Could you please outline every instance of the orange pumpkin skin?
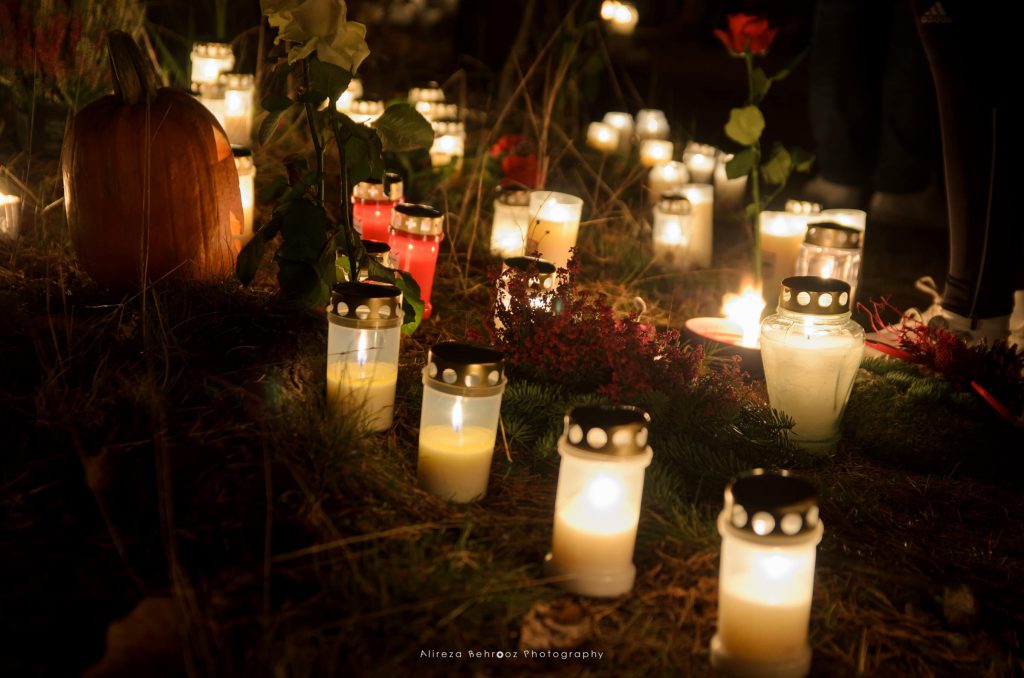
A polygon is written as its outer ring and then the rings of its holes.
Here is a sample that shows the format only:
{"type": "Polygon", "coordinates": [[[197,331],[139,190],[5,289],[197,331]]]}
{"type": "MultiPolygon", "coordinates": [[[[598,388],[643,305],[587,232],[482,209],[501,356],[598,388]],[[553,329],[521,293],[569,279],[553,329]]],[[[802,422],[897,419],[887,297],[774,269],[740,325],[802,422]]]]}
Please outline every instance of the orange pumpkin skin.
{"type": "Polygon", "coordinates": [[[84,269],[102,286],[118,289],[137,288],[142,282],[168,277],[188,279],[222,279],[231,273],[240,245],[243,215],[237,173],[227,136],[212,114],[186,91],[161,87],[150,98],[130,105],[117,94],[103,97],[82,109],[74,118],[66,134],[61,158],[66,206],[72,242],[84,269]]]}

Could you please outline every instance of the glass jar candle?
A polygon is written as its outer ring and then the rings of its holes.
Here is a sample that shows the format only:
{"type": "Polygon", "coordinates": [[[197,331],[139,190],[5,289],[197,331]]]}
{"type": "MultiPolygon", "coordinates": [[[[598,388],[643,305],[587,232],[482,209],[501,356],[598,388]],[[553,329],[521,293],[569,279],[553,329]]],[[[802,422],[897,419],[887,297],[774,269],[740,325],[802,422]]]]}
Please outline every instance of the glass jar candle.
{"type": "Polygon", "coordinates": [[[689,173],[684,164],[677,161],[670,161],[653,166],[648,175],[648,193],[651,203],[657,204],[663,194],[676,192],[689,181],[689,173]]]}
{"type": "Polygon", "coordinates": [[[454,165],[457,172],[461,167],[464,155],[466,133],[464,124],[460,121],[439,121],[432,123],[435,135],[433,143],[429,151],[432,167],[445,167],[454,165]]]}
{"type": "Polygon", "coordinates": [[[827,222],[834,223],[852,228],[864,232],[866,228],[866,212],[862,210],[841,208],[822,210],[817,214],[809,219],[809,223],[827,222]]]}
{"type": "Polygon", "coordinates": [[[20,229],[20,222],[22,207],[22,201],[19,196],[9,195],[0,189],[0,238],[14,239],[18,237],[20,229]]]}
{"type": "Polygon", "coordinates": [[[574,593],[598,597],[614,597],[632,590],[636,572],[633,560],[645,471],[653,456],[648,440],[649,415],[639,408],[628,406],[587,405],[574,408],[565,418],[564,431],[557,444],[561,458],[556,495],[551,552],[546,556],[545,575],[562,578],[558,585],[574,593]]]}
{"type": "Polygon", "coordinates": [[[328,330],[326,377],[328,405],[347,415],[355,412],[370,431],[388,430],[392,422],[403,316],[400,290],[392,285],[357,282],[342,282],[333,286],[330,304],[327,308],[328,330]]]}
{"type": "Polygon", "coordinates": [[[444,91],[436,81],[429,81],[416,85],[409,90],[408,97],[409,102],[415,104],[422,102],[443,102],[446,98],[444,91]]]}
{"type": "Polygon", "coordinates": [[[677,192],[690,201],[692,217],[692,226],[690,240],[687,252],[688,266],[704,268],[710,268],[712,264],[713,250],[713,231],[714,191],[712,185],[691,183],[680,186],[677,192]]]}
{"type": "Polygon", "coordinates": [[[358,99],[351,101],[347,115],[355,122],[359,124],[364,124],[372,121],[382,115],[385,109],[385,105],[382,100],[370,99],[358,99]]]}
{"type": "Polygon", "coordinates": [[[244,244],[253,236],[255,193],[254,183],[256,172],[251,150],[244,148],[232,148],[235,166],[238,173],[240,193],[243,211],[243,231],[240,237],[244,244]]]}
{"type": "Polygon", "coordinates": [[[391,267],[406,271],[413,277],[420,288],[420,296],[425,305],[424,319],[429,318],[433,309],[430,301],[439,247],[443,237],[444,216],[440,211],[428,205],[401,203],[394,207],[390,226],[388,243],[390,247],[391,267]]]}
{"type": "Polygon", "coordinates": [[[476,501],[486,493],[499,420],[502,395],[506,384],[503,356],[500,352],[489,348],[451,342],[444,342],[431,347],[423,374],[424,389],[419,437],[418,476],[420,486],[427,491],[444,499],[460,503],[476,501]]]}
{"type": "Polygon", "coordinates": [[[669,126],[666,116],[661,110],[653,109],[641,109],[637,114],[636,118],[635,133],[638,139],[667,139],[669,135],[669,126]]]}
{"type": "MultiPolygon", "coordinates": [[[[390,246],[385,242],[364,239],[360,240],[368,257],[385,267],[390,265],[390,246]]],[[[336,253],[336,280],[341,281],[350,281],[351,271],[348,257],[344,250],[338,249],[336,253]]],[[[360,266],[358,273],[358,281],[366,281],[369,275],[368,266],[360,266]]]]}
{"type": "Polygon", "coordinates": [[[386,173],[383,180],[368,179],[358,183],[353,187],[352,198],[352,215],[354,228],[365,239],[387,242],[389,236],[389,228],[392,218],[393,208],[403,200],[403,184],[398,174],[386,173]]]}
{"type": "Polygon", "coordinates": [[[587,130],[586,141],[588,146],[604,154],[612,153],[618,150],[619,146],[619,132],[614,127],[602,122],[591,122],[588,126],[587,130]]]}
{"type": "Polygon", "coordinates": [[[524,255],[530,219],[530,190],[521,186],[506,186],[499,188],[493,204],[494,212],[490,242],[491,254],[504,258],[524,255]]]}
{"type": "Polygon", "coordinates": [[[195,84],[212,84],[217,83],[220,74],[230,70],[234,67],[235,61],[234,55],[230,45],[223,43],[194,43],[190,54],[191,68],[191,82],[195,84]]]}
{"type": "Polygon", "coordinates": [[[689,172],[691,179],[694,183],[712,184],[718,150],[714,146],[693,142],[689,142],[684,150],[683,161],[689,172]]]}
{"type": "Polygon", "coordinates": [[[566,268],[572,249],[576,246],[582,212],[583,200],[570,194],[541,190],[531,192],[529,208],[531,219],[526,248],[526,253],[531,255],[535,254],[551,262],[558,268],[566,268]]]}
{"type": "Polygon", "coordinates": [[[448,119],[457,119],[459,115],[458,105],[454,103],[421,101],[415,104],[415,109],[426,119],[431,122],[442,121],[448,119]]]}
{"type": "Polygon", "coordinates": [[[854,299],[859,278],[862,248],[862,231],[828,222],[810,223],[804,242],[800,248],[796,261],[795,276],[814,276],[844,280],[850,287],[851,306],[854,299]]]}
{"type": "Polygon", "coordinates": [[[604,115],[603,122],[617,130],[619,143],[618,150],[624,153],[630,149],[634,132],[634,121],[631,114],[624,112],[609,112],[604,115]]]}
{"type": "Polygon", "coordinates": [[[760,250],[762,273],[762,289],[769,298],[780,288],[783,279],[795,274],[796,259],[807,232],[809,213],[802,211],[801,202],[789,201],[786,211],[762,211],[759,216],[760,250]]]}
{"type": "Polygon", "coordinates": [[[727,176],[727,164],[734,158],[734,154],[721,154],[714,172],[714,188],[717,208],[724,210],[735,209],[742,203],[745,193],[748,178],[747,174],[731,179],[727,176]]]}
{"type": "Polygon", "coordinates": [[[653,237],[653,247],[655,259],[664,264],[687,269],[691,259],[687,256],[693,228],[692,205],[681,193],[667,193],[662,196],[654,210],[653,237]]]}
{"type": "Polygon", "coordinates": [[[646,139],[641,141],[640,146],[640,162],[645,167],[651,167],[671,161],[674,147],[671,141],[656,139],[646,139]]]}
{"type": "Polygon", "coordinates": [[[525,287],[522,291],[524,297],[523,304],[529,308],[531,313],[535,311],[551,312],[553,308],[553,293],[557,286],[557,269],[553,263],[537,257],[523,256],[508,257],[503,261],[502,272],[497,282],[497,292],[494,316],[494,325],[496,329],[504,329],[504,324],[500,317],[503,312],[508,312],[512,306],[509,285],[514,274],[528,274],[525,287]]]}
{"type": "Polygon", "coordinates": [[[809,673],[812,653],[807,639],[815,570],[816,548],[823,534],[816,493],[810,484],[785,473],[766,473],[758,468],[752,474],[736,479],[726,488],[724,507],[718,518],[718,529],[722,538],[717,631],[711,642],[711,666],[725,675],[773,678],[801,678],[809,673]]]}
{"type": "Polygon", "coordinates": [[[204,83],[194,86],[194,91],[199,101],[213,114],[221,128],[224,129],[226,122],[226,109],[225,86],[223,82],[217,82],[213,83],[204,83]]]}
{"type": "Polygon", "coordinates": [[[348,113],[350,109],[352,102],[361,98],[364,92],[362,83],[360,78],[352,78],[349,83],[345,91],[340,94],[338,99],[335,104],[336,110],[343,113],[348,113]]]}
{"type": "Polygon", "coordinates": [[[251,132],[253,112],[254,80],[253,75],[232,73],[220,75],[220,80],[224,87],[224,127],[231,144],[237,146],[248,147],[251,143],[251,132]]]}
{"type": "Polygon", "coordinates": [[[831,452],[840,436],[839,427],[863,354],[865,338],[863,328],[850,318],[850,286],[842,280],[795,275],[784,280],[777,313],[766,318],[761,324],[760,341],[767,390],[772,408],[782,411],[794,421],[794,428],[787,434],[799,447],[812,452],[831,452]]]}

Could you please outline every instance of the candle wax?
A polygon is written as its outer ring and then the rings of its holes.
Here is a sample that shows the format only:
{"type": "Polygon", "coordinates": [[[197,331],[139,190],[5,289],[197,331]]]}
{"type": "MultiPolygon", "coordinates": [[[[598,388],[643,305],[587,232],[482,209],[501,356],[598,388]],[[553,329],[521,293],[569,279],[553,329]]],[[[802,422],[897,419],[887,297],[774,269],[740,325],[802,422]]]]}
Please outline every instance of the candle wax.
{"type": "Polygon", "coordinates": [[[353,200],[353,225],[363,239],[387,242],[389,237],[389,228],[392,216],[392,210],[395,203],[391,201],[366,200],[357,198],[353,200]]]}
{"type": "Polygon", "coordinates": [[[559,268],[566,267],[570,254],[570,249],[576,246],[579,227],[579,223],[576,219],[569,221],[556,221],[540,220],[531,229],[527,246],[527,253],[531,254],[535,251],[539,252],[540,257],[549,261],[559,268]]]}
{"type": "Polygon", "coordinates": [[[586,574],[617,573],[631,568],[639,515],[617,503],[605,509],[598,509],[585,500],[585,494],[580,494],[556,510],[552,543],[552,561],[560,572],[586,574]]]}
{"type": "Polygon", "coordinates": [[[418,478],[421,486],[432,494],[454,502],[465,503],[481,498],[486,492],[496,436],[496,430],[479,426],[464,426],[459,432],[447,425],[430,425],[421,430],[419,438],[418,478]]]}
{"type": "Polygon", "coordinates": [[[327,362],[327,388],[328,400],[331,405],[346,412],[362,407],[367,427],[371,430],[380,431],[388,429],[392,422],[397,375],[397,364],[370,362],[360,366],[356,360],[327,362]]]}
{"type": "Polygon", "coordinates": [[[747,576],[731,578],[727,584],[723,584],[719,599],[718,634],[723,647],[728,653],[738,658],[755,661],[776,661],[795,660],[806,654],[810,607],[809,590],[807,597],[775,601],[765,600],[764,592],[774,583],[747,576]]]}
{"type": "Polygon", "coordinates": [[[439,239],[410,237],[401,232],[391,231],[389,238],[391,267],[406,271],[414,278],[420,288],[420,296],[425,305],[424,318],[430,318],[432,307],[430,301],[439,245],[439,239]]]}

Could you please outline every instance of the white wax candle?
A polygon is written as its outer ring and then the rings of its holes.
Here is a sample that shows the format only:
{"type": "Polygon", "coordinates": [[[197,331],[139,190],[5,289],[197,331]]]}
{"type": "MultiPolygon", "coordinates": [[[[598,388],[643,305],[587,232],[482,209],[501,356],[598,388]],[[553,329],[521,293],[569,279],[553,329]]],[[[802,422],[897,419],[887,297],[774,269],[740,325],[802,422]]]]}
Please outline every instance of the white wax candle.
{"type": "Polygon", "coordinates": [[[666,117],[663,111],[656,109],[642,109],[637,112],[635,133],[639,139],[666,139],[669,135],[670,128],[666,117]]]}
{"type": "Polygon", "coordinates": [[[504,203],[500,200],[495,200],[490,250],[493,254],[502,258],[506,258],[523,255],[525,247],[530,220],[530,214],[529,205],[511,205],[504,203]]]}
{"type": "Polygon", "coordinates": [[[251,130],[254,88],[252,76],[226,75],[227,84],[224,102],[224,127],[230,142],[234,145],[248,147],[251,143],[251,130]]]}
{"type": "Polygon", "coordinates": [[[623,112],[607,112],[604,117],[603,122],[615,129],[618,133],[619,152],[627,152],[631,146],[634,129],[634,122],[631,114],[623,112]]]}
{"type": "Polygon", "coordinates": [[[729,154],[721,157],[715,169],[714,176],[714,185],[716,204],[723,209],[729,209],[737,207],[742,201],[745,193],[748,177],[745,175],[732,179],[727,178],[726,164],[732,159],[733,155],[729,154]]]}
{"type": "Polygon", "coordinates": [[[570,255],[570,250],[576,245],[579,229],[582,206],[582,200],[574,196],[549,192],[537,191],[531,197],[531,211],[536,210],[536,218],[530,228],[526,250],[527,255],[538,251],[540,257],[549,261],[559,268],[563,268],[567,265],[570,255]]]}
{"type": "Polygon", "coordinates": [[[229,71],[234,67],[235,59],[230,45],[222,43],[194,43],[191,53],[191,82],[197,84],[212,84],[217,82],[221,73],[229,71]]]}
{"type": "Polygon", "coordinates": [[[859,337],[838,335],[822,335],[814,330],[809,319],[804,331],[776,332],[763,331],[761,337],[761,350],[768,393],[771,406],[787,414],[795,422],[790,438],[803,448],[811,451],[831,449],[839,435],[838,427],[863,355],[864,343],[859,337]]]}
{"type": "Polygon", "coordinates": [[[770,306],[777,300],[782,280],[795,274],[796,260],[807,231],[808,215],[773,211],[763,211],[760,215],[760,246],[762,270],[762,288],[764,295],[770,306]]]}
{"type": "Polygon", "coordinates": [[[420,485],[430,493],[454,502],[465,503],[481,498],[486,491],[496,436],[495,430],[479,426],[465,426],[457,431],[446,425],[432,425],[421,430],[419,438],[419,453],[418,476],[420,485]]]}
{"type": "Polygon", "coordinates": [[[655,165],[650,171],[648,177],[648,186],[651,200],[656,203],[660,198],[662,194],[676,192],[688,182],[689,174],[684,164],[676,160],[655,165]]]}
{"type": "Polygon", "coordinates": [[[365,423],[370,430],[377,431],[385,430],[391,426],[393,415],[395,391],[397,382],[397,364],[370,362],[361,365],[355,360],[350,361],[329,361],[327,372],[327,388],[328,400],[331,405],[345,411],[362,408],[365,423]]]}
{"type": "MultiPolygon", "coordinates": [[[[718,634],[722,644],[732,655],[753,661],[776,661],[797,657],[806,652],[810,605],[810,590],[795,592],[787,596],[773,596],[773,583],[750,577],[734,576],[722,580],[719,601],[718,634]]],[[[764,555],[768,558],[785,558],[781,556],[764,555]]]]}
{"type": "Polygon", "coordinates": [[[619,146],[619,131],[606,123],[598,122],[593,122],[588,126],[587,135],[587,145],[603,153],[610,153],[616,151],[619,146]]]}
{"type": "Polygon", "coordinates": [[[465,138],[464,135],[450,134],[447,134],[436,137],[430,150],[431,163],[433,167],[441,167],[449,165],[454,161],[457,163],[463,159],[465,138]]]}
{"type": "MultiPolygon", "coordinates": [[[[606,573],[616,573],[632,568],[632,560],[639,515],[617,501],[609,506],[594,505],[586,490],[556,511],[552,542],[552,555],[560,570],[581,575],[590,575],[606,573]]],[[[609,479],[602,479],[608,482],[614,482],[609,479]]]]}
{"type": "Polygon", "coordinates": [[[651,167],[671,161],[673,153],[673,146],[672,142],[658,139],[647,139],[641,142],[640,151],[640,160],[642,165],[646,167],[651,167]]]}
{"type": "Polygon", "coordinates": [[[687,168],[694,183],[711,184],[716,164],[716,154],[717,150],[713,147],[699,144],[690,144],[683,155],[683,161],[687,168]]]}
{"type": "Polygon", "coordinates": [[[20,228],[20,221],[22,205],[20,197],[0,193],[0,237],[13,239],[18,236],[20,228]]]}
{"type": "Polygon", "coordinates": [[[714,194],[712,186],[703,184],[685,184],[678,190],[690,201],[692,210],[692,222],[690,242],[688,250],[689,265],[705,268],[710,268],[712,264],[713,246],[713,228],[714,194]]]}

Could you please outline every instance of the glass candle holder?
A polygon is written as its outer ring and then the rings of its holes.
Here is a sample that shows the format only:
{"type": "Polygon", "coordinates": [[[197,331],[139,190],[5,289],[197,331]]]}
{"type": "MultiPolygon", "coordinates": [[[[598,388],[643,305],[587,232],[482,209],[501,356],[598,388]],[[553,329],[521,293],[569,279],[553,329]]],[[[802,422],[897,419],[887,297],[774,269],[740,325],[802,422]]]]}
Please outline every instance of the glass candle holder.
{"type": "MultiPolygon", "coordinates": [[[[388,266],[390,262],[390,246],[385,242],[364,239],[360,240],[369,258],[373,259],[383,266],[388,266]]],[[[350,281],[351,275],[351,269],[348,257],[344,250],[336,250],[336,279],[340,281],[350,281]]],[[[361,266],[358,271],[358,281],[367,281],[369,275],[368,266],[361,266]]],[[[369,281],[375,284],[377,281],[369,281]]]]}
{"type": "Polygon", "coordinates": [[[653,248],[655,258],[662,263],[681,268],[687,268],[691,262],[688,253],[693,227],[692,205],[681,193],[667,193],[662,196],[654,210],[653,237],[653,248]]]}
{"type": "Polygon", "coordinates": [[[445,94],[439,83],[430,80],[429,82],[421,83],[413,87],[409,90],[408,97],[409,102],[415,104],[421,102],[443,102],[446,98],[445,94]]]}
{"type": "Polygon", "coordinates": [[[631,145],[634,131],[634,121],[631,114],[624,112],[607,112],[602,121],[618,131],[619,135],[618,139],[619,143],[618,150],[623,153],[628,151],[631,145]]]}
{"type": "Polygon", "coordinates": [[[500,318],[500,310],[507,311],[511,309],[511,299],[508,287],[510,272],[529,274],[524,292],[525,297],[524,302],[530,309],[548,312],[554,311],[553,293],[557,286],[557,269],[554,264],[541,258],[526,256],[507,257],[503,262],[502,273],[497,283],[498,290],[495,303],[494,325],[496,329],[502,329],[504,325],[500,318]]]}
{"type": "Polygon", "coordinates": [[[610,125],[602,122],[591,122],[588,126],[586,140],[588,146],[605,154],[612,153],[618,150],[619,146],[619,131],[610,125]]]}
{"type": "Polygon", "coordinates": [[[565,268],[577,241],[582,212],[583,200],[570,194],[541,190],[531,192],[529,209],[531,217],[531,223],[528,235],[526,249],[527,254],[535,254],[553,263],[559,268],[565,268]]]}
{"type": "Polygon", "coordinates": [[[254,79],[251,74],[221,74],[220,81],[224,87],[224,128],[232,145],[247,147],[251,144],[252,119],[253,115],[254,79]]]}
{"type": "Polygon", "coordinates": [[[832,223],[822,222],[809,224],[804,243],[800,247],[795,266],[795,276],[814,276],[839,279],[849,284],[850,288],[851,306],[854,299],[859,278],[862,250],[862,231],[832,223]]]}
{"type": "Polygon", "coordinates": [[[855,209],[838,208],[836,209],[825,209],[809,219],[809,223],[827,222],[834,223],[852,228],[862,232],[866,231],[866,211],[855,209]]]}
{"type": "Polygon", "coordinates": [[[490,243],[491,253],[502,258],[520,256],[524,254],[530,220],[530,190],[521,186],[500,187],[493,204],[494,210],[490,243]]]}
{"type": "Polygon", "coordinates": [[[360,78],[352,78],[349,83],[345,91],[340,94],[338,99],[335,103],[336,110],[343,113],[348,113],[350,109],[352,102],[361,98],[364,93],[363,86],[360,78]]]}
{"type": "Polygon", "coordinates": [[[635,133],[638,139],[667,139],[669,135],[669,125],[666,117],[663,111],[655,109],[642,109],[638,111],[636,118],[635,133]]]}
{"type": "Polygon", "coordinates": [[[683,161],[689,172],[691,179],[694,183],[711,184],[713,179],[718,150],[713,146],[694,142],[689,142],[684,150],[683,161]]]}
{"type": "Polygon", "coordinates": [[[645,470],[653,456],[648,440],[649,415],[637,407],[588,405],[574,408],[565,418],[565,429],[558,442],[558,449],[561,456],[556,497],[551,552],[546,556],[545,571],[547,576],[563,578],[559,585],[573,593],[598,597],[614,597],[631,591],[635,578],[633,555],[639,518],[645,470]]]}
{"type": "Polygon", "coordinates": [[[391,173],[385,173],[384,180],[368,179],[358,183],[353,187],[352,200],[353,227],[363,238],[386,242],[389,238],[389,230],[394,206],[403,201],[403,184],[399,175],[391,173]]]}
{"type": "MultiPolygon", "coordinates": [[[[780,288],[783,279],[795,274],[796,266],[796,259],[807,232],[809,214],[798,211],[790,211],[762,211],[759,216],[760,244],[760,251],[762,270],[762,289],[769,298],[780,288]]],[[[801,204],[794,201],[792,205],[787,202],[787,207],[795,207],[801,204]]]]}
{"type": "Polygon", "coordinates": [[[384,113],[385,105],[383,101],[374,99],[358,99],[351,101],[347,115],[355,122],[359,124],[364,124],[372,121],[384,113]]]}
{"type": "Polygon", "coordinates": [[[689,173],[684,164],[677,161],[670,161],[653,166],[648,175],[648,193],[651,203],[657,203],[663,194],[678,192],[689,180],[689,173]]]}
{"type": "Polygon", "coordinates": [[[690,241],[687,255],[688,261],[687,265],[704,268],[710,268],[712,264],[713,250],[713,231],[714,191],[712,185],[690,183],[679,187],[678,192],[690,202],[692,214],[692,227],[690,241]]]}
{"type": "Polygon", "coordinates": [[[20,230],[20,223],[22,207],[22,201],[20,196],[10,195],[0,190],[0,238],[14,239],[18,237],[20,230]]]}
{"type": "Polygon", "coordinates": [[[655,139],[646,139],[641,141],[640,146],[640,161],[643,166],[647,167],[651,167],[671,161],[673,153],[674,147],[673,143],[667,140],[655,139]]]}
{"type": "Polygon", "coordinates": [[[795,424],[788,437],[804,450],[823,453],[831,451],[840,437],[839,427],[864,351],[864,329],[850,318],[850,286],[841,280],[804,276],[784,279],[777,313],[766,318],[761,324],[760,343],[767,389],[771,406],[789,416],[795,424]]]}
{"type": "Polygon", "coordinates": [[[199,101],[213,114],[222,129],[226,126],[226,92],[224,82],[216,82],[214,83],[203,83],[193,87],[199,101]]]}
{"type": "Polygon", "coordinates": [[[475,501],[485,496],[498,426],[502,394],[506,383],[502,353],[490,348],[447,342],[431,347],[423,374],[424,389],[419,437],[418,474],[420,486],[427,491],[444,499],[460,503],[475,501]]]}
{"type": "Polygon", "coordinates": [[[809,673],[812,653],[807,639],[815,570],[816,548],[823,534],[816,493],[810,484],[786,473],[776,474],[755,470],[752,474],[736,479],[726,488],[724,507],[718,518],[718,529],[722,538],[717,631],[711,642],[711,666],[726,675],[774,678],[801,678],[809,673]]]}
{"type": "Polygon", "coordinates": [[[234,67],[235,61],[234,55],[230,45],[223,43],[194,43],[190,54],[191,68],[191,82],[197,84],[212,84],[217,83],[220,74],[230,70],[234,67]]]}
{"type": "Polygon", "coordinates": [[[434,141],[429,151],[432,167],[444,167],[454,164],[456,171],[460,170],[464,154],[466,133],[464,124],[460,121],[440,121],[432,123],[435,134],[434,141]]]}
{"type": "Polygon", "coordinates": [[[256,170],[253,160],[252,151],[246,148],[232,148],[234,160],[239,179],[239,185],[243,211],[243,231],[240,237],[243,242],[247,241],[253,236],[254,218],[255,190],[254,185],[256,170]]]}
{"type": "Polygon", "coordinates": [[[728,178],[726,166],[733,158],[735,154],[721,154],[715,168],[714,175],[714,186],[716,201],[716,207],[723,209],[733,209],[741,205],[745,194],[748,176],[744,175],[733,179],[728,178]]]}
{"type": "Polygon", "coordinates": [[[458,118],[459,114],[458,104],[453,103],[422,101],[415,103],[415,109],[426,119],[432,122],[458,118]]]}
{"type": "Polygon", "coordinates": [[[342,282],[333,286],[330,304],[327,308],[328,328],[326,380],[328,405],[346,414],[356,413],[367,428],[373,431],[387,430],[392,424],[402,322],[401,293],[394,285],[342,282]]]}
{"type": "Polygon", "coordinates": [[[388,243],[391,249],[391,267],[406,271],[415,279],[420,288],[420,295],[425,305],[424,318],[430,318],[432,307],[430,301],[439,247],[443,237],[444,216],[440,211],[428,205],[401,203],[394,207],[390,226],[388,243]]]}

